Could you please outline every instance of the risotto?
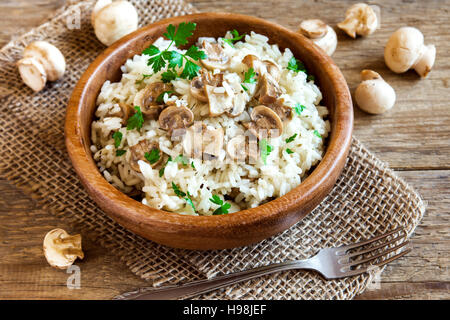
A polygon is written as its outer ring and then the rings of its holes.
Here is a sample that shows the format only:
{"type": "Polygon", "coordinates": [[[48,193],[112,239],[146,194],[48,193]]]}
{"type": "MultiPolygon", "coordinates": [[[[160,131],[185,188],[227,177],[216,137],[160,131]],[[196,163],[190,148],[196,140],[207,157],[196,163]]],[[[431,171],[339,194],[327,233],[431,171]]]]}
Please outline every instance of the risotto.
{"type": "Polygon", "coordinates": [[[175,42],[160,37],[149,50],[126,61],[122,68],[123,75],[119,82],[105,81],[97,100],[96,117],[91,126],[92,142],[91,151],[101,173],[113,186],[148,206],[181,214],[198,215],[226,214],[257,206],[285,194],[300,184],[310,169],[320,161],[325,150],[324,141],[330,130],[327,108],[319,105],[323,96],[313,80],[288,48],[281,52],[277,45],[269,45],[267,37],[255,33],[239,36],[235,30],[220,38],[199,38],[195,47],[202,51],[198,59],[191,59],[192,53],[175,47],[175,42]],[[155,61],[151,58],[169,48],[173,51],[172,58],[178,65],[162,65],[155,73],[155,61]],[[191,68],[193,62],[197,67],[177,75],[172,71],[191,68]],[[193,70],[195,77],[183,74],[193,70]],[[179,56],[184,58],[179,61],[174,59],[179,56]]]}

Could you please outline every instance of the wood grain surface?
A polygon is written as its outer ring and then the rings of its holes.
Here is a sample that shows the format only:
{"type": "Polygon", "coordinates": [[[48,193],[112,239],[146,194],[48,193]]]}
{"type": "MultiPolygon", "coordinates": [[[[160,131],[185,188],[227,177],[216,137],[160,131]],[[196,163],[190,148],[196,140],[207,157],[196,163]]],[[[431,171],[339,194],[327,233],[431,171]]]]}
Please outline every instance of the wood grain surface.
{"type": "MultiPolygon", "coordinates": [[[[382,275],[380,289],[368,290],[356,299],[450,299],[450,113],[448,105],[450,74],[450,31],[448,19],[450,0],[416,1],[410,0],[380,1],[369,2],[381,6],[382,28],[370,37],[353,40],[338,31],[338,47],[333,59],[343,72],[353,93],[359,82],[359,72],[364,68],[371,68],[380,73],[397,91],[397,103],[392,110],[383,115],[371,116],[355,108],[355,135],[374,153],[393,168],[422,195],[427,204],[427,211],[413,238],[414,250],[402,259],[390,264],[382,275]],[[383,48],[390,34],[398,28],[406,25],[418,27],[424,34],[426,43],[435,44],[437,48],[437,57],[435,66],[427,79],[422,80],[413,72],[397,75],[387,69],[383,60],[383,48]]],[[[54,227],[61,227],[71,232],[76,232],[44,210],[38,207],[32,199],[6,181],[0,179],[0,299],[108,299],[116,294],[144,285],[144,281],[133,275],[120,260],[88,240],[83,241],[86,259],[76,263],[81,269],[81,289],[70,290],[65,286],[69,274],[49,267],[42,253],[41,245],[45,233],[54,227]]],[[[306,1],[294,0],[268,1],[197,0],[191,1],[200,11],[226,11],[252,15],[274,21],[294,30],[303,18],[319,18],[334,26],[343,19],[346,8],[357,1],[327,0],[306,1]]],[[[0,0],[0,46],[26,30],[40,24],[64,4],[64,0],[0,0]]]]}

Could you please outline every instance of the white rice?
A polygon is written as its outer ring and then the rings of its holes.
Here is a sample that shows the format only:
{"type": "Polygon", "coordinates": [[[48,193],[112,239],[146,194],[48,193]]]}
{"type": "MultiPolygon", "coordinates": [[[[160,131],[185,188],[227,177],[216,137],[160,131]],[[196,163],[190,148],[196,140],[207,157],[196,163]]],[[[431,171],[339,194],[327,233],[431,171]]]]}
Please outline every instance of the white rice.
{"type": "MultiPolygon", "coordinates": [[[[300,116],[296,114],[284,123],[283,132],[280,137],[268,139],[273,150],[267,158],[266,164],[260,159],[254,164],[236,162],[229,159],[225,150],[227,141],[247,130],[238,121],[251,121],[247,110],[235,119],[224,115],[217,117],[208,117],[208,105],[198,102],[189,92],[190,81],[182,79],[172,81],[175,90],[180,96],[164,97],[165,102],[172,100],[179,106],[187,106],[193,109],[195,120],[201,120],[209,126],[224,129],[224,145],[218,159],[212,160],[189,159],[189,163],[193,162],[195,169],[190,165],[185,166],[178,162],[167,162],[163,176],[159,176],[159,167],[152,169],[147,161],[139,161],[141,173],[133,171],[129,164],[131,154],[128,148],[146,139],[159,143],[159,149],[173,158],[184,152],[180,142],[172,142],[165,132],[158,128],[158,122],[154,120],[146,120],[140,130],[127,130],[118,117],[111,117],[120,102],[132,105],[136,93],[150,83],[161,80],[161,74],[165,69],[155,75],[147,63],[148,55],[136,55],[121,67],[123,74],[120,82],[112,83],[106,80],[97,99],[96,121],[92,123],[92,144],[91,149],[100,171],[109,182],[121,191],[129,193],[135,189],[143,190],[145,197],[141,200],[145,205],[164,210],[193,215],[211,215],[219,206],[209,200],[214,194],[223,198],[235,188],[239,188],[239,194],[234,201],[227,200],[231,205],[230,212],[257,206],[270,199],[282,196],[300,184],[310,169],[320,161],[324,152],[324,141],[330,130],[329,121],[325,119],[328,113],[327,107],[319,106],[322,96],[320,91],[313,81],[307,81],[306,73],[289,71],[286,67],[293,55],[288,48],[282,54],[277,45],[269,45],[266,36],[253,33],[233,46],[224,45],[225,52],[231,57],[230,67],[225,73],[225,78],[240,86],[247,68],[241,61],[246,55],[253,54],[263,60],[269,60],[277,64],[282,71],[279,83],[283,92],[282,97],[287,105],[292,106],[299,103],[306,107],[300,116]],[[187,203],[185,199],[177,196],[172,188],[172,182],[179,186],[180,190],[190,193],[196,212],[187,203]],[[123,155],[117,156],[112,135],[114,131],[120,131],[123,136],[119,149],[128,151],[123,155]],[[297,133],[295,140],[287,144],[285,140],[297,133]],[[143,74],[153,74],[139,83],[135,83],[143,78],[143,74]],[[287,147],[294,152],[291,155],[286,152],[287,147]]],[[[160,38],[153,44],[162,50],[168,47],[169,41],[160,38]]],[[[255,89],[254,84],[245,84],[249,90],[245,93],[247,102],[255,89]]],[[[234,89],[222,87],[218,90],[230,90],[234,89]]]]}

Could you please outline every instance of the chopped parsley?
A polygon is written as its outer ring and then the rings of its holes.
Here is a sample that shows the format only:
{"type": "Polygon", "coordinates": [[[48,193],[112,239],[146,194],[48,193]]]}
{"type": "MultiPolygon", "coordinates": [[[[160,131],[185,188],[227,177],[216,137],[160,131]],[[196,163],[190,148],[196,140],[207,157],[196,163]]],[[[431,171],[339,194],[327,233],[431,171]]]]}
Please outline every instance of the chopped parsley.
{"type": "Polygon", "coordinates": [[[116,156],[121,156],[125,154],[126,152],[126,150],[119,149],[117,150],[116,151],[116,156]]]}
{"type": "Polygon", "coordinates": [[[172,161],[177,162],[178,162],[185,166],[188,165],[189,161],[186,157],[180,154],[181,155],[179,155],[172,161]]]}
{"type": "Polygon", "coordinates": [[[159,177],[162,177],[164,174],[165,168],[170,160],[171,161],[172,161],[172,157],[170,155],[167,161],[164,165],[159,171],[159,177]]]}
{"type": "Polygon", "coordinates": [[[123,136],[121,132],[119,131],[115,131],[117,132],[114,132],[112,136],[114,140],[114,145],[117,149],[119,147],[123,136]]]}
{"type": "Polygon", "coordinates": [[[172,188],[177,196],[184,199],[187,203],[189,205],[193,208],[194,212],[197,212],[193,203],[191,194],[188,192],[186,193],[180,190],[179,186],[177,186],[173,181],[172,184],[172,188]]]}
{"type": "Polygon", "coordinates": [[[306,107],[303,105],[299,103],[296,103],[294,107],[293,108],[297,115],[301,115],[301,114],[306,107]]]}
{"type": "Polygon", "coordinates": [[[268,143],[267,139],[263,139],[261,140],[260,140],[259,144],[261,156],[262,159],[264,164],[266,164],[268,155],[273,151],[273,147],[270,145],[268,143]]]}
{"type": "Polygon", "coordinates": [[[286,143],[290,143],[290,142],[294,141],[294,140],[297,136],[298,135],[296,132],[295,134],[291,136],[285,140],[286,143]]]}
{"type": "Polygon", "coordinates": [[[291,149],[287,148],[286,151],[288,154],[293,154],[294,153],[291,149]]]}
{"type": "Polygon", "coordinates": [[[193,161],[191,162],[191,166],[193,169],[197,169],[196,168],[193,161]]]}
{"type": "Polygon", "coordinates": [[[300,72],[306,72],[306,69],[303,63],[299,60],[294,57],[293,57],[289,60],[288,64],[287,69],[296,72],[302,71],[300,72]]]}
{"type": "Polygon", "coordinates": [[[127,130],[137,129],[141,129],[144,122],[144,120],[143,115],[139,106],[135,106],[134,108],[136,111],[136,113],[129,118],[127,124],[127,130]]]}
{"type": "Polygon", "coordinates": [[[156,98],[156,102],[159,103],[163,103],[164,101],[164,95],[167,94],[168,94],[170,98],[171,93],[172,94],[176,92],[172,90],[168,90],[163,92],[156,98]]]}
{"type": "Polygon", "coordinates": [[[198,75],[198,71],[200,70],[200,66],[194,63],[192,60],[197,61],[207,57],[204,51],[193,45],[183,54],[173,50],[169,50],[174,42],[176,46],[181,46],[187,44],[187,38],[193,35],[193,31],[196,29],[196,24],[191,22],[186,23],[182,21],[177,28],[171,24],[167,27],[164,36],[171,41],[168,47],[162,51],[154,45],[152,45],[143,50],[142,54],[150,56],[147,64],[152,67],[154,73],[161,71],[164,67],[168,66],[168,70],[162,74],[162,79],[164,82],[168,82],[178,77],[191,80],[198,75]],[[181,73],[178,76],[177,66],[180,70],[183,66],[184,61],[184,67],[181,73]]]}
{"type": "Polygon", "coordinates": [[[160,150],[156,148],[154,148],[149,152],[145,152],[144,157],[145,155],[146,160],[151,164],[153,164],[157,162],[160,158],[160,150]]]}
{"type": "MultiPolygon", "coordinates": [[[[250,83],[248,84],[256,83],[256,74],[253,68],[251,66],[246,73],[245,71],[244,78],[243,84],[244,83],[250,83]]],[[[249,89],[241,83],[241,87],[246,91],[249,89]]]]}
{"type": "Polygon", "coordinates": [[[229,213],[229,211],[227,211],[231,208],[231,204],[223,201],[218,195],[213,195],[209,200],[213,203],[220,206],[220,207],[216,209],[213,213],[213,215],[220,215],[229,213]]]}
{"type": "Polygon", "coordinates": [[[239,35],[239,33],[238,31],[234,29],[231,33],[233,37],[234,38],[229,39],[225,38],[222,38],[222,40],[233,48],[234,48],[234,43],[242,39],[245,35],[246,34],[239,35]]]}
{"type": "Polygon", "coordinates": [[[318,131],[316,130],[314,130],[314,135],[318,137],[318,138],[322,138],[322,137],[318,131]]]}

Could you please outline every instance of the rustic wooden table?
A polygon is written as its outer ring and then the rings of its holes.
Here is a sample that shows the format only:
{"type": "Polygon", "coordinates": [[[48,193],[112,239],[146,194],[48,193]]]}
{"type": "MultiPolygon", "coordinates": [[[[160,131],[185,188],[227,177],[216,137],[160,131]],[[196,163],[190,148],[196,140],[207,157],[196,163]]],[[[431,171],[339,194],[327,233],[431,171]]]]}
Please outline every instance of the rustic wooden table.
{"type": "MultiPolygon", "coordinates": [[[[397,91],[397,102],[394,109],[383,115],[371,116],[355,108],[355,135],[373,152],[381,159],[389,163],[398,174],[418,190],[427,204],[427,211],[413,238],[414,250],[404,258],[389,265],[381,278],[381,287],[376,290],[368,290],[357,299],[450,299],[450,218],[450,110],[448,105],[450,66],[449,0],[443,1],[388,1],[370,1],[381,6],[382,28],[368,38],[353,40],[338,31],[339,43],[333,58],[344,74],[353,93],[359,81],[359,71],[365,68],[376,69],[397,91]],[[399,76],[386,69],[383,59],[383,48],[390,34],[398,28],[407,25],[418,27],[424,33],[426,42],[437,46],[437,59],[433,70],[427,79],[421,80],[413,71],[399,76]]],[[[116,257],[90,241],[84,241],[85,260],[77,263],[82,269],[81,290],[70,290],[66,288],[67,273],[48,267],[41,249],[43,234],[55,227],[61,227],[71,231],[69,227],[38,206],[32,199],[6,181],[0,179],[0,290],[0,299],[108,299],[117,294],[146,284],[143,280],[133,275],[125,265],[116,257]]],[[[274,21],[294,30],[303,18],[319,18],[335,26],[343,17],[346,9],[353,1],[318,0],[312,1],[289,0],[275,1],[193,0],[193,4],[201,11],[226,11],[253,15],[274,21]]],[[[0,0],[0,47],[12,38],[51,17],[55,10],[64,4],[65,0],[0,0]]]]}

